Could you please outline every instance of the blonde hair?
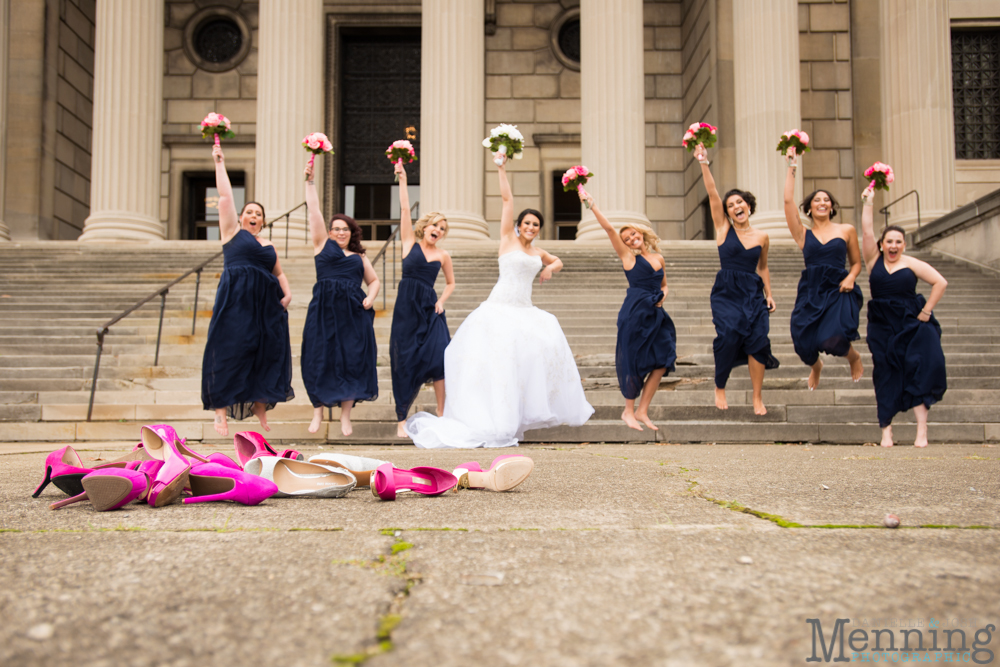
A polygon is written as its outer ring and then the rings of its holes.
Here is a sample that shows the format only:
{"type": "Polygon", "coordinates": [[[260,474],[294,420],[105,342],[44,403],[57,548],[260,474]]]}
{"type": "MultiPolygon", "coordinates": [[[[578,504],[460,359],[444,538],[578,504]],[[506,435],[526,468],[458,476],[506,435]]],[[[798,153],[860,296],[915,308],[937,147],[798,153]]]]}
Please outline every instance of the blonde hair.
{"type": "MultiPolygon", "coordinates": [[[[437,224],[443,221],[447,223],[446,215],[438,212],[430,212],[421,216],[415,224],[413,229],[415,237],[419,240],[423,238],[425,227],[432,224],[437,224]]],[[[447,235],[447,225],[442,238],[447,235]]]]}
{"type": "MultiPolygon", "coordinates": [[[[629,229],[637,231],[642,235],[645,248],[652,253],[660,253],[659,244],[660,239],[655,233],[648,229],[632,225],[624,225],[617,231],[620,237],[622,232],[629,229]]],[[[641,250],[631,249],[635,255],[641,254],[641,250]]]]}

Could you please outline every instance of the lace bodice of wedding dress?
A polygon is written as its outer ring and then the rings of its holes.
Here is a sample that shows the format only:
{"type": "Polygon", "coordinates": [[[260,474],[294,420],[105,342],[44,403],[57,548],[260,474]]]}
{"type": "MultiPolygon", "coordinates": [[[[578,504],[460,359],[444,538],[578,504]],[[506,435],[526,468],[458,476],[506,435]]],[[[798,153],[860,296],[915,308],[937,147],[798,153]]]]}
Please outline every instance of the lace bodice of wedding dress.
{"type": "Polygon", "coordinates": [[[487,300],[491,303],[525,307],[532,307],[532,285],[535,277],[542,268],[542,262],[539,256],[529,255],[520,251],[512,251],[498,257],[499,271],[499,278],[487,300]]]}

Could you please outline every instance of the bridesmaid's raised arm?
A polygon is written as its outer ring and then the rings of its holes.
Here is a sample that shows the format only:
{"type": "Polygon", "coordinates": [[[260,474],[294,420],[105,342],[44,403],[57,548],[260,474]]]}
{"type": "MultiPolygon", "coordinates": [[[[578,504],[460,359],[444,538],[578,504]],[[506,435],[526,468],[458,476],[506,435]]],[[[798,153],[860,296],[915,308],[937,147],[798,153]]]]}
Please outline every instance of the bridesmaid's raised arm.
{"type": "Polygon", "coordinates": [[[215,163],[216,179],[216,185],[219,195],[218,205],[220,236],[222,242],[226,243],[234,237],[240,228],[238,216],[235,205],[231,183],[225,165],[225,159],[220,145],[216,144],[211,151],[215,163]]]}
{"type": "MultiPolygon", "coordinates": [[[[619,233],[599,209],[592,196],[588,194],[585,199],[581,193],[580,200],[589,202],[591,211],[593,212],[599,223],[608,235],[613,247],[613,250],[622,261],[623,265],[631,262],[634,267],[634,256],[629,248],[623,241],[619,233]]],[[[631,266],[626,266],[627,269],[631,269],[631,266]]]]}
{"type": "Polygon", "coordinates": [[[874,191],[870,184],[862,193],[863,208],[861,217],[862,227],[862,246],[861,251],[867,268],[870,273],[880,254],[878,243],[875,238],[874,229],[874,213],[873,209],[874,191]]]}
{"type": "Polygon", "coordinates": [[[411,218],[407,180],[407,176],[403,165],[398,163],[394,163],[394,171],[398,177],[400,210],[400,237],[402,244],[402,257],[405,258],[416,241],[411,218]]]}
{"type": "Polygon", "coordinates": [[[318,254],[322,249],[329,238],[314,179],[314,165],[308,162],[305,169],[305,199],[309,213],[308,220],[310,235],[314,248],[314,254],[318,254]]]}
{"type": "Polygon", "coordinates": [[[788,164],[784,189],[784,208],[786,223],[793,238],[801,250],[805,242],[805,228],[802,223],[794,198],[795,179],[797,166],[794,147],[790,147],[785,157],[788,164]]]}
{"type": "Polygon", "coordinates": [[[709,162],[707,158],[707,151],[703,144],[698,144],[693,155],[700,164],[705,188],[709,197],[710,206],[717,239],[723,239],[728,231],[728,220],[725,214],[722,200],[719,194],[713,177],[709,168],[709,162]]]}

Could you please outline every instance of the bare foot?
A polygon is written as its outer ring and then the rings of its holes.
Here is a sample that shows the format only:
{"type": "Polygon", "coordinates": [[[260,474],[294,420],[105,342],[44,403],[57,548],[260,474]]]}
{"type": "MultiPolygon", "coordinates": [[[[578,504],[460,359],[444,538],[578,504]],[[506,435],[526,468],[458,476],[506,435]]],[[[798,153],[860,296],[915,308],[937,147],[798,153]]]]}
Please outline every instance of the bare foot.
{"type": "Polygon", "coordinates": [[[253,413],[258,419],[261,427],[265,432],[269,432],[270,429],[267,423],[266,411],[266,407],[263,403],[255,402],[252,409],[253,413]]]}
{"type": "Polygon", "coordinates": [[[216,412],[214,423],[214,428],[221,436],[228,436],[228,428],[227,417],[224,410],[220,413],[216,412]]]}
{"type": "Polygon", "coordinates": [[[659,429],[650,419],[646,413],[636,414],[635,418],[652,430],[657,432],[659,429]]]}
{"type": "Polygon", "coordinates": [[[314,412],[314,416],[308,428],[308,433],[316,433],[319,429],[322,423],[323,418],[322,415],[322,407],[320,409],[314,412]]]}
{"type": "Polygon", "coordinates": [[[928,442],[926,425],[922,430],[918,424],[917,432],[914,444],[914,447],[919,448],[923,448],[928,446],[928,442]]]}
{"type": "Polygon", "coordinates": [[[624,422],[631,428],[638,431],[643,431],[642,427],[636,419],[634,415],[626,410],[622,413],[621,417],[624,422]]]}
{"type": "Polygon", "coordinates": [[[396,437],[401,438],[409,438],[408,434],[405,430],[405,421],[401,422],[398,422],[397,426],[397,430],[396,437]]]}
{"type": "Polygon", "coordinates": [[[893,441],[891,425],[883,429],[882,432],[881,446],[886,448],[893,447],[893,441]]]}
{"type": "Polygon", "coordinates": [[[728,410],[728,405],[726,397],[725,389],[716,387],[715,390],[715,404],[718,409],[724,410],[728,410]]]}
{"type": "Polygon", "coordinates": [[[351,436],[353,432],[353,428],[350,419],[342,416],[340,420],[342,433],[346,437],[351,436]]]}
{"type": "Polygon", "coordinates": [[[754,411],[756,415],[762,416],[768,414],[761,395],[754,394],[753,401],[754,411]]]}
{"type": "Polygon", "coordinates": [[[863,368],[861,356],[853,347],[847,357],[850,365],[851,377],[854,382],[858,382],[861,378],[863,374],[863,368]]]}
{"type": "Polygon", "coordinates": [[[808,378],[807,383],[810,390],[814,390],[819,386],[820,376],[823,368],[823,364],[822,360],[817,360],[815,364],[811,367],[811,371],[808,378]]]}

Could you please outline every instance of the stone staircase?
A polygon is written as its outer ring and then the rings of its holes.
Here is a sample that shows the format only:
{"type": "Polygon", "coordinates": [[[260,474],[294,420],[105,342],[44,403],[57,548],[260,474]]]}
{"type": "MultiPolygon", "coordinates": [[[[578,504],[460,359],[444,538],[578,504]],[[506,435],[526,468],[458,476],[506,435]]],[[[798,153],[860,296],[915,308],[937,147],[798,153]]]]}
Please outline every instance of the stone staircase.
{"type": "MultiPolygon", "coordinates": [[[[46,440],[53,441],[127,440],[136,438],[139,423],[171,422],[183,437],[203,441],[220,441],[200,403],[200,365],[221,259],[202,275],[196,332],[191,333],[195,284],[193,277],[172,288],[166,302],[159,365],[153,366],[160,304],[158,297],[111,328],[105,342],[92,421],[86,421],[98,326],[219,250],[218,244],[178,242],[133,246],[49,242],[0,245],[0,441],[46,440]]],[[[858,348],[865,362],[865,377],[857,385],[850,380],[846,361],[828,358],[819,390],[807,391],[807,369],[794,354],[787,325],[803,260],[794,245],[772,243],[770,263],[778,312],[771,317],[771,346],[783,365],[765,376],[766,417],[753,415],[747,367],[735,370],[728,386],[729,411],[717,411],[713,398],[713,328],[708,295],[719,263],[713,242],[665,242],[669,295],[665,303],[678,331],[678,370],[666,378],[649,411],[662,430],[637,432],[620,423],[623,400],[618,390],[613,359],[617,313],[627,284],[616,256],[602,243],[542,242],[564,260],[565,268],[552,282],[534,288],[534,304],[557,315],[577,359],[594,418],[581,428],[557,427],[527,433],[529,442],[812,442],[859,443],[878,440],[870,358],[862,339],[858,348]]],[[[949,280],[949,290],[935,312],[943,327],[950,386],[944,401],[931,410],[930,439],[935,442],[983,442],[1000,440],[1000,280],[947,260],[927,257],[949,280]]],[[[354,436],[344,439],[336,419],[315,435],[305,430],[312,413],[300,376],[299,353],[302,329],[314,279],[311,248],[294,244],[282,262],[294,292],[290,316],[296,399],[269,412],[271,441],[397,443],[387,353],[394,289],[387,289],[387,311],[378,311],[375,324],[379,348],[380,400],[353,409],[354,436]]],[[[486,298],[497,278],[496,243],[450,243],[458,288],[447,305],[453,335],[467,314],[486,298]]],[[[904,443],[915,435],[911,412],[897,417],[896,438],[904,443]]],[[[418,396],[416,408],[433,411],[433,392],[428,387],[418,396]]],[[[253,430],[253,420],[230,425],[235,430],[253,430]]],[[[867,296],[866,275],[858,280],[867,296]]]]}

